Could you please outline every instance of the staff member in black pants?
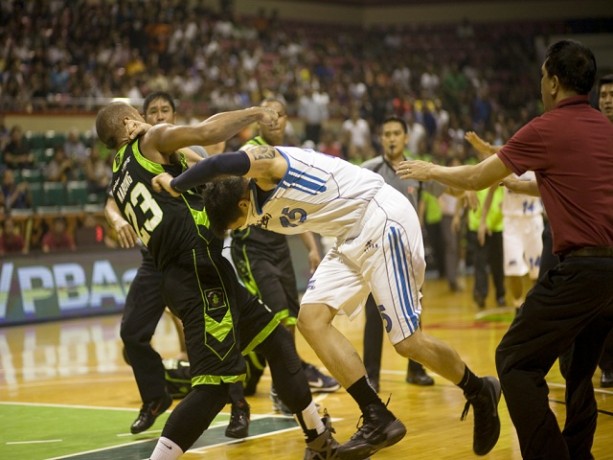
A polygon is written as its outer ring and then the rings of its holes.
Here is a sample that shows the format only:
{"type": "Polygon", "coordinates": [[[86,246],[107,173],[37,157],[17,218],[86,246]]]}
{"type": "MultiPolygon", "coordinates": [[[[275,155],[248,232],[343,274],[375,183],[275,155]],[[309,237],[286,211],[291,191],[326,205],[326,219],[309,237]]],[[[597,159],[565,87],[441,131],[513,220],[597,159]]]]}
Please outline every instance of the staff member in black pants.
{"type": "MultiPolygon", "coordinates": [[[[609,74],[601,78],[598,83],[599,109],[609,120],[613,125],[613,74],[609,74]]],[[[559,263],[559,259],[552,251],[552,236],[549,221],[545,214],[543,236],[543,249],[540,266],[539,274],[539,278],[559,263]]],[[[613,332],[611,332],[606,341],[605,346],[599,364],[601,371],[600,384],[601,388],[608,388],[613,387],[613,332]]],[[[540,196],[536,183],[527,183],[521,184],[520,181],[512,181],[504,180],[504,185],[513,190],[522,193],[517,187],[524,189],[526,193],[531,194],[536,196],[540,196]]],[[[569,349],[560,356],[560,370],[562,375],[566,378],[571,352],[569,349]]]]}
{"type": "MultiPolygon", "coordinates": [[[[402,180],[396,174],[395,167],[397,163],[406,159],[404,151],[409,139],[408,128],[405,120],[397,117],[389,117],[384,120],[381,126],[381,144],[383,148],[383,154],[363,163],[362,167],[372,170],[382,176],[384,180],[406,196],[416,210],[420,182],[413,180],[402,180]]],[[[378,308],[371,294],[368,298],[365,307],[366,317],[363,344],[364,342],[363,359],[371,386],[378,392],[379,387],[383,335],[383,322],[378,308]]],[[[434,384],[433,378],[427,374],[423,366],[414,360],[409,359],[406,380],[409,383],[422,386],[429,386],[434,384]]],[[[437,196],[445,191],[446,187],[439,184],[428,183],[422,185],[437,196]]]]}
{"type": "Polygon", "coordinates": [[[481,189],[499,182],[512,172],[519,175],[530,169],[535,172],[540,193],[552,228],[553,251],[562,261],[541,277],[530,292],[497,349],[496,364],[506,402],[519,439],[523,458],[561,460],[593,458],[591,451],[597,420],[597,409],[592,380],[607,337],[613,327],[613,160],[613,126],[605,116],[590,106],[588,96],[595,81],[596,63],[593,52],[574,40],[561,40],[549,46],[541,71],[541,95],[545,113],[526,124],[495,154],[476,165],[447,168],[423,162],[406,162],[399,167],[399,175],[404,178],[433,179],[458,188],[481,189]],[[566,419],[562,431],[549,405],[546,376],[560,354],[573,345],[566,378],[566,419]]]}

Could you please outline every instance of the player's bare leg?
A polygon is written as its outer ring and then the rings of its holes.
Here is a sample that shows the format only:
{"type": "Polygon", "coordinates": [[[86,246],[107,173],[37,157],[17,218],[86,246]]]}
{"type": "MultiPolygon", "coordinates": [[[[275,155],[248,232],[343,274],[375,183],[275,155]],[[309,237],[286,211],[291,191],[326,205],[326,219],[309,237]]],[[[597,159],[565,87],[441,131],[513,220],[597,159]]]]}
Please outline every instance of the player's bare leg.
{"type": "Polygon", "coordinates": [[[298,328],[318,356],[331,373],[346,389],[359,406],[363,417],[363,424],[348,442],[339,447],[338,454],[340,459],[364,459],[381,449],[392,445],[401,440],[406,433],[406,428],[383,403],[368,382],[364,365],[359,355],[349,340],[336,329],[331,323],[337,311],[322,304],[309,304],[301,306],[298,321],[298,328]]]}
{"type": "Polygon", "coordinates": [[[498,380],[493,377],[487,377],[479,378],[469,369],[455,350],[444,342],[434,337],[424,334],[420,329],[410,336],[397,344],[395,348],[399,354],[414,359],[458,386],[462,389],[467,400],[461,419],[464,420],[471,405],[474,411],[473,449],[477,455],[485,455],[496,445],[500,432],[500,423],[497,410],[497,406],[501,395],[501,389],[498,380]]]}

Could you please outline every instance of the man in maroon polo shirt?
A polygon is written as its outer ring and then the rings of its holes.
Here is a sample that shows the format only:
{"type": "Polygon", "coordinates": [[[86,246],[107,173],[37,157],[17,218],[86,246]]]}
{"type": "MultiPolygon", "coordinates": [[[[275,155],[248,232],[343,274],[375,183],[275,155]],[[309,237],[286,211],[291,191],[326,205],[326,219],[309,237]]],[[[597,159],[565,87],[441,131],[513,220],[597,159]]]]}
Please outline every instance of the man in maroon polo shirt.
{"type": "Polygon", "coordinates": [[[399,168],[399,177],[439,181],[452,187],[479,190],[498,182],[512,172],[519,175],[528,170],[535,171],[539,190],[550,221],[553,234],[553,250],[562,261],[535,285],[497,349],[496,365],[511,418],[518,434],[522,456],[527,459],[590,459],[597,418],[597,409],[591,380],[608,333],[613,325],[613,126],[602,113],[590,107],[587,97],[595,81],[596,63],[592,52],[576,41],[563,40],[549,46],[542,69],[541,94],[546,113],[525,125],[495,154],[474,166],[445,167],[418,161],[406,161],[399,168]],[[563,432],[549,407],[546,375],[559,355],[574,343],[569,366],[566,393],[567,415],[563,432]]]}

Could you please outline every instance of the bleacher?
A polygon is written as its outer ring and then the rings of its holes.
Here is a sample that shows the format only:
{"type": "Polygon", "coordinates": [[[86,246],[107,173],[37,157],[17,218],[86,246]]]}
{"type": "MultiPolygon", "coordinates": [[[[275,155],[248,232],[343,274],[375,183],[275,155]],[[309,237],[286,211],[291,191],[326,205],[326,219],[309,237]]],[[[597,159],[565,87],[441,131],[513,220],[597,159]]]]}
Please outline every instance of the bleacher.
{"type": "MultiPolygon", "coordinates": [[[[74,168],[71,175],[71,179],[65,182],[49,181],[45,179],[45,168],[53,156],[55,149],[63,147],[66,141],[66,133],[49,130],[44,132],[36,132],[28,131],[24,133],[24,137],[34,155],[34,161],[35,167],[24,169],[13,170],[16,184],[26,182],[31,196],[31,207],[27,209],[11,209],[0,214],[0,223],[9,215],[14,220],[22,235],[27,241],[28,247],[37,246],[37,241],[40,237],[43,229],[56,217],[65,217],[72,233],[84,220],[86,216],[92,214],[102,219],[105,199],[105,193],[91,193],[88,188],[88,183],[82,168],[74,168]]],[[[93,147],[94,140],[90,132],[80,133],[80,139],[86,147],[93,147]]]]}
{"type": "MultiPolygon", "coordinates": [[[[104,198],[101,194],[89,193],[83,170],[79,168],[74,169],[72,179],[65,183],[45,181],[44,168],[53,156],[54,148],[63,147],[66,140],[66,134],[50,130],[45,132],[35,132],[29,131],[24,134],[34,154],[37,167],[15,171],[15,178],[17,183],[24,181],[28,183],[32,198],[32,212],[36,214],[71,214],[85,212],[98,212],[102,210],[104,198]]],[[[81,141],[88,147],[92,147],[94,141],[90,132],[81,133],[81,141]]]]}

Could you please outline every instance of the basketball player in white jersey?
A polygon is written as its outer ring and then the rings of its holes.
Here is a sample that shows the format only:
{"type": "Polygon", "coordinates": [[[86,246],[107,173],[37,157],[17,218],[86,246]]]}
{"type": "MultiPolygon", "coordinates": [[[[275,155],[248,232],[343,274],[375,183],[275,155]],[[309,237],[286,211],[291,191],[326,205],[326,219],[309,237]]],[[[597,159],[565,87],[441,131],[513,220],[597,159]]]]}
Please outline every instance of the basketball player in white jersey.
{"type": "MultiPolygon", "coordinates": [[[[502,203],[503,223],[503,236],[504,272],[508,282],[512,297],[513,308],[519,308],[523,301],[523,278],[526,274],[533,282],[538,278],[541,256],[543,247],[542,234],[544,226],[542,202],[539,195],[522,193],[523,188],[528,187],[528,183],[536,183],[536,177],[533,171],[527,171],[519,177],[513,173],[503,182],[506,186],[502,203]]],[[[499,149],[482,139],[474,132],[468,132],[466,138],[479,153],[484,156],[488,156],[499,149]]],[[[484,214],[488,211],[491,200],[489,196],[496,189],[491,189],[484,203],[484,214]]]]}
{"type": "MultiPolygon", "coordinates": [[[[512,297],[512,304],[513,308],[519,308],[523,301],[523,279],[527,274],[533,282],[538,278],[543,243],[541,238],[544,226],[543,217],[543,207],[540,197],[519,193],[507,187],[504,191],[502,203],[503,224],[504,228],[503,233],[504,272],[512,297]]],[[[519,177],[513,174],[509,179],[509,183],[536,181],[536,177],[533,171],[527,171],[519,177]]],[[[487,212],[490,201],[486,198],[483,212],[487,212]]],[[[489,194],[493,194],[494,189],[490,189],[489,194]]]]}
{"type": "Polygon", "coordinates": [[[340,159],[309,150],[289,147],[255,146],[244,151],[220,155],[205,159],[175,178],[166,173],[153,178],[153,187],[176,196],[196,185],[208,183],[205,193],[205,206],[212,229],[220,235],[226,230],[254,225],[283,234],[295,234],[311,231],[336,238],[336,245],[328,252],[310,280],[302,300],[298,321],[298,328],[327,368],[357,402],[363,414],[363,424],[347,443],[338,449],[339,458],[362,459],[401,440],[407,431],[404,425],[386,407],[368,383],[364,366],[354,347],[332,324],[333,317],[341,311],[351,316],[356,315],[371,291],[380,309],[390,340],[399,354],[416,360],[462,388],[467,399],[463,419],[472,404],[475,413],[473,449],[479,456],[488,453],[496,444],[500,430],[497,406],[501,394],[499,383],[494,377],[476,377],[453,348],[438,339],[427,335],[419,328],[421,313],[420,292],[425,270],[424,251],[420,226],[415,210],[406,197],[384,182],[381,176],[340,159]],[[222,179],[222,175],[245,176],[222,179]]]}

